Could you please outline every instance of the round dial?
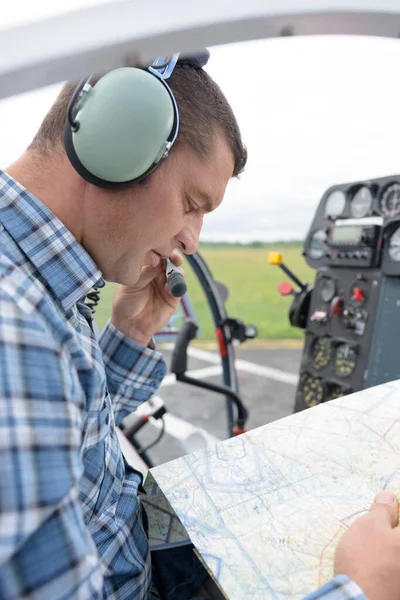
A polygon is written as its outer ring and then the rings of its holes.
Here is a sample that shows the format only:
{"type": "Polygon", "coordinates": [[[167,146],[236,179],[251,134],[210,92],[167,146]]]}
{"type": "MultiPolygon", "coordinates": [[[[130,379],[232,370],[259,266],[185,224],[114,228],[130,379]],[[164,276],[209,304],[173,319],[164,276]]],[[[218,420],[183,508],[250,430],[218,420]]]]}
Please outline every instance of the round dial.
{"type": "Polygon", "coordinates": [[[352,216],[356,218],[361,218],[366,216],[371,210],[373,201],[373,197],[371,191],[365,186],[363,186],[355,193],[351,201],[350,206],[350,211],[352,216]]]}
{"type": "Polygon", "coordinates": [[[340,398],[350,393],[349,390],[344,388],[339,385],[331,385],[328,390],[327,397],[328,400],[331,400],[340,398]]]}
{"type": "Polygon", "coordinates": [[[305,403],[309,407],[315,406],[323,401],[324,390],[322,382],[320,378],[315,378],[309,374],[305,374],[302,379],[301,385],[301,389],[302,397],[305,403]]]}
{"type": "Polygon", "coordinates": [[[326,200],[325,205],[325,217],[335,218],[339,216],[343,213],[346,203],[346,197],[344,193],[340,190],[335,190],[330,193],[326,200]]]}
{"type": "Polygon", "coordinates": [[[337,346],[335,358],[335,370],[336,374],[342,377],[346,377],[350,376],[353,372],[355,368],[356,364],[356,353],[353,347],[346,343],[342,343],[337,346]]]}
{"type": "Polygon", "coordinates": [[[316,230],[311,236],[308,247],[307,252],[308,257],[316,260],[322,258],[325,254],[325,247],[326,233],[322,230],[316,230]]]}
{"type": "Polygon", "coordinates": [[[333,298],[335,294],[336,290],[335,280],[325,277],[321,280],[320,293],[321,299],[325,302],[330,302],[333,298]]]}
{"type": "Polygon", "coordinates": [[[400,211],[400,183],[393,183],[384,190],[382,195],[380,199],[380,208],[382,215],[387,216],[392,216],[398,214],[400,211]]]}
{"type": "Polygon", "coordinates": [[[394,232],[391,237],[389,241],[389,247],[388,252],[390,259],[396,262],[400,262],[400,227],[398,227],[394,232]]]}
{"type": "Polygon", "coordinates": [[[321,367],[325,367],[329,364],[331,357],[332,350],[331,347],[331,343],[329,339],[325,337],[321,337],[315,339],[312,344],[311,349],[311,356],[313,361],[316,366],[321,367]]]}

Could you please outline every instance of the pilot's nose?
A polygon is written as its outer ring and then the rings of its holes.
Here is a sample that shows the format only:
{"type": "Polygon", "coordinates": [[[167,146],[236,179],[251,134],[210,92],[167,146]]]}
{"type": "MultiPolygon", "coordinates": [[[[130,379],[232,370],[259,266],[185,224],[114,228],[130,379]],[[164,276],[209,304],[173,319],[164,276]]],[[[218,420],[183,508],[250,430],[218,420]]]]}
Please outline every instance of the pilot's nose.
{"type": "Polygon", "coordinates": [[[181,250],[186,254],[191,254],[195,253],[198,249],[199,245],[199,239],[202,226],[203,222],[203,216],[197,215],[196,220],[193,220],[191,224],[184,227],[179,233],[176,237],[176,241],[179,248],[181,250]]]}

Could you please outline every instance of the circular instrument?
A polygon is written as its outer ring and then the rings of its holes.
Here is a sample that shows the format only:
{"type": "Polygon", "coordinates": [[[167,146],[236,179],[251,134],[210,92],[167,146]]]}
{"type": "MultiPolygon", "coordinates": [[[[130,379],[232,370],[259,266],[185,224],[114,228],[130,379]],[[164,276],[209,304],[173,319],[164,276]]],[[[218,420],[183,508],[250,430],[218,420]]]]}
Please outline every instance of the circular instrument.
{"type": "Polygon", "coordinates": [[[344,388],[339,385],[330,385],[328,389],[327,396],[327,400],[332,400],[340,398],[350,393],[349,390],[344,388]]]}
{"type": "Polygon", "coordinates": [[[320,289],[320,293],[321,299],[325,302],[330,302],[333,298],[335,296],[336,288],[335,282],[332,278],[325,277],[321,280],[320,289]]]}
{"type": "Polygon", "coordinates": [[[392,216],[400,213],[400,183],[393,183],[386,188],[383,192],[379,202],[382,215],[387,216],[392,216]]]}
{"type": "Polygon", "coordinates": [[[325,367],[329,364],[331,357],[332,351],[332,347],[329,338],[325,337],[319,337],[314,340],[311,347],[311,356],[313,361],[316,366],[321,367],[325,367]]]}
{"type": "Polygon", "coordinates": [[[302,397],[305,403],[309,407],[314,406],[322,402],[324,393],[323,385],[321,379],[318,377],[316,378],[309,374],[305,374],[302,379],[301,386],[301,391],[302,397]]]}
{"type": "Polygon", "coordinates": [[[355,368],[356,364],[356,352],[353,347],[346,343],[341,343],[336,347],[335,362],[334,367],[337,375],[342,377],[346,377],[350,376],[353,372],[355,368]]]}
{"type": "Polygon", "coordinates": [[[371,210],[373,201],[373,197],[371,192],[368,187],[364,186],[359,188],[352,198],[350,204],[350,211],[352,216],[356,218],[361,218],[366,216],[371,210]]]}
{"type": "Polygon", "coordinates": [[[343,213],[346,203],[346,197],[344,193],[340,190],[333,190],[329,195],[326,200],[325,205],[325,216],[329,218],[335,218],[339,216],[343,213]]]}
{"type": "Polygon", "coordinates": [[[400,227],[398,227],[394,232],[390,238],[389,243],[388,253],[391,260],[398,262],[400,261],[400,227]]]}
{"type": "Polygon", "coordinates": [[[308,257],[316,260],[322,258],[325,254],[325,249],[326,233],[322,229],[316,231],[311,235],[307,252],[308,257]]]}

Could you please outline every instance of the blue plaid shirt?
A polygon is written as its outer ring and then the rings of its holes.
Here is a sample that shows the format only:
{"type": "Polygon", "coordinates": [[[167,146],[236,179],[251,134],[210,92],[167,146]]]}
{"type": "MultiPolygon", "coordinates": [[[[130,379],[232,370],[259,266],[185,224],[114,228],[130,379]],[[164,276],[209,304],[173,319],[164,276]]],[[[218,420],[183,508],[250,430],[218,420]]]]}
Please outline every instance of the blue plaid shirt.
{"type": "Polygon", "coordinates": [[[138,490],[142,478],[126,465],[122,457],[114,426],[156,391],[167,370],[161,354],[136,344],[109,324],[97,343],[84,315],[86,307],[80,302],[94,284],[105,285],[93,261],[54,214],[14,180],[0,171],[0,599],[5,600],[28,598],[55,600],[63,598],[95,599],[99,598],[148,599],[151,573],[147,538],[143,528],[138,490]]]}
{"type": "MultiPolygon", "coordinates": [[[[142,477],[124,463],[114,428],[128,414],[155,392],[167,371],[161,354],[137,345],[109,324],[97,343],[86,319],[87,313],[81,300],[94,284],[104,285],[101,274],[89,256],[52,212],[10,177],[0,171],[0,596],[1,600],[44,599],[148,599],[151,578],[148,544],[143,527],[138,492],[142,477]]],[[[342,575],[311,596],[307,600],[366,600],[357,586],[342,575]]]]}

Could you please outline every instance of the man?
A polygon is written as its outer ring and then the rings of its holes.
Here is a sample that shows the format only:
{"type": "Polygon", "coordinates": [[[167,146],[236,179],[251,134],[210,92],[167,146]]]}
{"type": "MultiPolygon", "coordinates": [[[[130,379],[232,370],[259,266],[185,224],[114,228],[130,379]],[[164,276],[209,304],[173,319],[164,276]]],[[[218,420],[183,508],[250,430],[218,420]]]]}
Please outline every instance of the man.
{"type": "MultiPolygon", "coordinates": [[[[180,132],[169,157],[144,181],[118,191],[100,188],[82,178],[69,162],[63,144],[64,125],[73,86],[65,86],[27,151],[0,175],[0,587],[0,599],[117,598],[141,599],[150,598],[151,570],[145,524],[138,496],[142,477],[125,463],[113,427],[156,391],[167,370],[161,355],[152,348],[152,335],[166,323],[178,304],[166,287],[163,257],[172,256],[176,264],[182,264],[174,249],[193,254],[197,247],[204,214],[220,206],[229,179],[243,171],[247,158],[235,118],[223,94],[202,68],[182,63],[176,67],[170,82],[180,113],[180,132]],[[94,284],[103,285],[104,280],[121,283],[113,305],[111,320],[97,342],[90,325],[90,313],[82,300],[94,284]]],[[[346,552],[356,541],[356,534],[343,543],[339,572],[356,577],[361,585],[368,581],[369,554],[365,551],[361,568],[356,553],[348,562],[346,552]]],[[[349,598],[349,589],[359,589],[344,577],[333,582],[338,598],[349,598]]],[[[384,512],[371,513],[377,536],[383,532],[374,516],[384,512]]],[[[330,592],[320,591],[314,597],[333,598],[330,592]]],[[[388,580],[394,570],[390,563],[384,573],[388,580]]],[[[398,598],[388,587],[385,599],[398,598]]],[[[175,600],[185,597],[176,590],[170,597],[175,600]]],[[[399,546],[392,553],[399,558],[399,546]]],[[[374,556],[377,566],[381,557],[374,556]]]]}

